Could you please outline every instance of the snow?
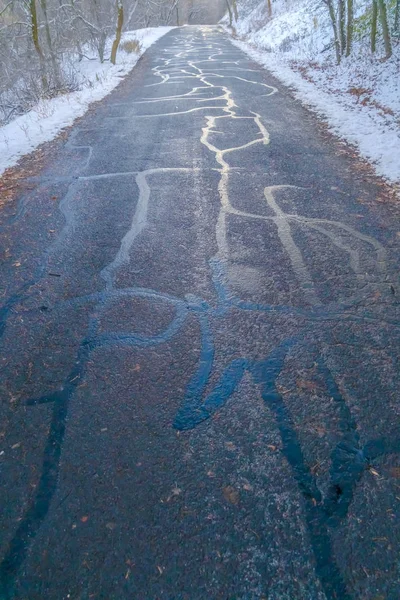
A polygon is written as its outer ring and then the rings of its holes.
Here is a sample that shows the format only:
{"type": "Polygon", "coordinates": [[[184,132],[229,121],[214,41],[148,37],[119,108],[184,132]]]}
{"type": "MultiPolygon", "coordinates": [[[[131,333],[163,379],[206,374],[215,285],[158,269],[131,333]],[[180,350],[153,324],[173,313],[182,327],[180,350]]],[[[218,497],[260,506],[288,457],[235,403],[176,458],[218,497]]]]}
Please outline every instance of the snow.
{"type": "MultiPolygon", "coordinates": [[[[267,68],[284,84],[292,88],[294,95],[304,104],[324,118],[333,132],[356,146],[361,156],[372,162],[376,172],[390,182],[400,183],[400,44],[395,45],[393,55],[389,60],[382,60],[384,50],[379,45],[376,57],[370,53],[367,36],[356,37],[352,56],[336,66],[331,27],[326,7],[318,0],[289,0],[273,3],[273,19],[267,19],[265,0],[240,0],[239,5],[239,21],[234,24],[238,38],[231,40],[257,62],[267,68]]],[[[356,15],[362,15],[367,6],[364,0],[359,0],[356,6],[356,15]]],[[[225,17],[223,24],[228,25],[225,17]]]]}
{"type": "Polygon", "coordinates": [[[0,128],[0,175],[9,167],[14,166],[22,156],[29,153],[43,143],[54,139],[62,129],[72,124],[75,119],[83,115],[92,103],[100,100],[110,93],[133,68],[143,53],[155,42],[174,27],[157,27],[136,30],[124,33],[121,40],[121,44],[127,41],[140,41],[140,52],[127,53],[120,47],[117,57],[117,63],[114,67],[109,61],[102,64],[98,59],[77,61],[73,66],[82,89],[55,98],[43,100],[27,113],[18,117],[6,125],[0,128]]]}

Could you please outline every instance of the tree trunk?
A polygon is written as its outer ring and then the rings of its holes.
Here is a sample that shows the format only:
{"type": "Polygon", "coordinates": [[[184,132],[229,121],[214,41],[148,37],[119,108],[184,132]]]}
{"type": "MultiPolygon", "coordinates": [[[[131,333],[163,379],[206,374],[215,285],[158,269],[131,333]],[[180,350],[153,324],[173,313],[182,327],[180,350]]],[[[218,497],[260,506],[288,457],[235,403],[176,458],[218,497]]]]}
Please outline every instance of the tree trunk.
{"type": "Polygon", "coordinates": [[[29,11],[30,9],[31,25],[31,30],[32,38],[34,46],[39,58],[40,67],[42,83],[43,88],[46,89],[48,85],[45,69],[45,61],[43,53],[40,45],[39,38],[38,22],[37,17],[36,0],[30,0],[29,11]]]}
{"type": "Polygon", "coordinates": [[[237,3],[237,1],[236,0],[232,0],[233,11],[236,23],[238,19],[239,14],[238,16],[237,3]]]}
{"type": "Polygon", "coordinates": [[[113,65],[117,64],[116,63],[116,57],[121,38],[124,16],[123,6],[121,0],[117,0],[117,22],[116,33],[114,41],[112,47],[110,60],[113,65]]]}
{"type": "Polygon", "coordinates": [[[271,18],[272,16],[272,5],[271,0],[267,0],[268,13],[268,17],[271,18]]]}
{"type": "Polygon", "coordinates": [[[392,48],[390,32],[388,24],[387,13],[386,5],[385,0],[377,0],[379,9],[379,14],[382,27],[382,31],[384,40],[386,54],[386,58],[390,58],[392,54],[392,48]]]}
{"type": "Polygon", "coordinates": [[[83,58],[83,53],[81,45],[79,41],[80,40],[76,40],[75,44],[77,53],[78,55],[78,61],[81,62],[83,58]]]}
{"type": "Polygon", "coordinates": [[[333,5],[332,0],[325,0],[328,7],[329,12],[332,26],[333,30],[337,64],[340,64],[341,58],[340,45],[340,41],[338,35],[338,31],[335,12],[333,5]]]}
{"type": "Polygon", "coordinates": [[[226,0],[227,7],[229,15],[229,26],[232,27],[232,23],[233,17],[231,8],[229,2],[229,0],[226,0]]]}
{"type": "Polygon", "coordinates": [[[354,13],[353,0],[347,0],[347,27],[346,50],[346,58],[351,54],[353,37],[354,25],[354,13]]]}
{"type": "Polygon", "coordinates": [[[53,46],[48,18],[47,9],[47,5],[46,0],[40,0],[40,2],[44,18],[45,24],[45,29],[47,45],[49,50],[52,65],[55,79],[57,86],[59,86],[60,80],[60,76],[59,69],[54,50],[53,46]]]}
{"type": "Polygon", "coordinates": [[[136,1],[130,11],[128,17],[127,23],[126,25],[128,29],[129,30],[131,23],[131,21],[138,6],[139,0],[136,0],[136,1]]]}
{"type": "Polygon", "coordinates": [[[377,23],[378,9],[377,0],[372,0],[372,11],[371,32],[371,51],[373,54],[376,50],[376,45],[377,27],[377,23]]]}
{"type": "Polygon", "coordinates": [[[176,7],[176,18],[177,26],[180,26],[179,13],[179,7],[177,2],[176,7]]]}
{"type": "Polygon", "coordinates": [[[107,37],[106,32],[102,31],[99,36],[97,44],[98,51],[100,62],[102,63],[104,62],[104,58],[105,48],[107,37]]]}
{"type": "Polygon", "coordinates": [[[345,31],[346,27],[346,18],[345,9],[346,7],[345,0],[338,0],[338,22],[339,30],[340,44],[341,54],[344,55],[346,50],[346,35],[345,31]]]}
{"type": "Polygon", "coordinates": [[[394,31],[399,34],[400,30],[400,0],[397,0],[396,3],[395,13],[394,26],[394,31]]]}

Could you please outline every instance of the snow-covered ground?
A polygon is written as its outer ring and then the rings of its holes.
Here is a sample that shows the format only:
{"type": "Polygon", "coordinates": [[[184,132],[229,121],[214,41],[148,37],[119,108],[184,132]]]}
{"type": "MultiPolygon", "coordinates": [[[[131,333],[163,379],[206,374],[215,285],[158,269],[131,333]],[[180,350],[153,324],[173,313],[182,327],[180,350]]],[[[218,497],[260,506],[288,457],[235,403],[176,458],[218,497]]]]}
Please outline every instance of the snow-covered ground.
{"type": "MultiPolygon", "coordinates": [[[[356,0],[356,27],[354,49],[350,58],[343,58],[340,66],[336,64],[334,51],[332,30],[326,5],[320,0],[277,0],[272,3],[273,16],[268,20],[266,0],[239,0],[239,21],[234,23],[237,39],[232,40],[255,60],[267,68],[286,85],[292,87],[297,97],[327,120],[331,129],[337,134],[355,145],[362,156],[373,164],[377,173],[392,182],[400,183],[400,43],[394,43],[393,56],[388,60],[382,60],[384,56],[383,48],[378,44],[376,55],[372,55],[369,49],[368,27],[363,16],[368,8],[366,0],[356,0]]],[[[226,16],[222,24],[228,25],[226,16]]]]}
{"type": "Polygon", "coordinates": [[[71,125],[75,119],[83,115],[91,103],[100,100],[113,90],[120,82],[123,77],[128,74],[148,47],[173,28],[171,27],[156,27],[127,32],[123,34],[115,66],[108,62],[101,63],[94,56],[92,60],[84,59],[80,62],[76,61],[73,66],[78,81],[83,89],[54,98],[40,101],[33,109],[0,128],[0,175],[5,169],[14,165],[24,155],[32,151],[42,143],[52,140],[64,128],[71,125]],[[128,41],[137,41],[141,44],[139,52],[125,52],[121,47],[128,41]]]}

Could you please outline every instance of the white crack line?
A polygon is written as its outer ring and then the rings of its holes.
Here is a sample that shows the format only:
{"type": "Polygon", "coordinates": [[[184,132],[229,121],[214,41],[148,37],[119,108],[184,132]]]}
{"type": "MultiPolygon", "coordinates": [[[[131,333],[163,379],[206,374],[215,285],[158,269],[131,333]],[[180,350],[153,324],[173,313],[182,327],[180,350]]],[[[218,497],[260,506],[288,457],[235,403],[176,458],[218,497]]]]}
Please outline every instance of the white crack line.
{"type": "Polygon", "coordinates": [[[136,173],[136,181],[139,191],[139,198],[132,219],[131,226],[122,239],[119,249],[113,261],[103,268],[100,274],[106,285],[106,291],[114,290],[114,280],[116,271],[123,265],[130,263],[130,251],[134,242],[143,230],[147,223],[147,216],[151,191],[146,178],[151,175],[175,172],[190,172],[199,171],[202,169],[190,168],[154,168],[136,173]]]}

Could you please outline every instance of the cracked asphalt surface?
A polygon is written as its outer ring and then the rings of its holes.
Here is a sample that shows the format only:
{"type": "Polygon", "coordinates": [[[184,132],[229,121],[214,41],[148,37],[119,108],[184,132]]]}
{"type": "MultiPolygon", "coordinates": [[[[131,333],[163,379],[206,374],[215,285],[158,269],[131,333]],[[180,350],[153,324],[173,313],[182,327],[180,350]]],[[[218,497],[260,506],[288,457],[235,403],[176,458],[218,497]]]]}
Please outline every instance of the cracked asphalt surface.
{"type": "Polygon", "coordinates": [[[67,139],[17,202],[0,213],[4,258],[2,267],[0,472],[1,480],[0,598],[8,599],[141,599],[396,600],[400,597],[399,552],[400,524],[399,349],[398,220],[380,199],[380,185],[366,181],[362,170],[270,74],[247,58],[218,28],[201,26],[176,29],[154,44],[120,86],[73,127],[67,139]]]}

